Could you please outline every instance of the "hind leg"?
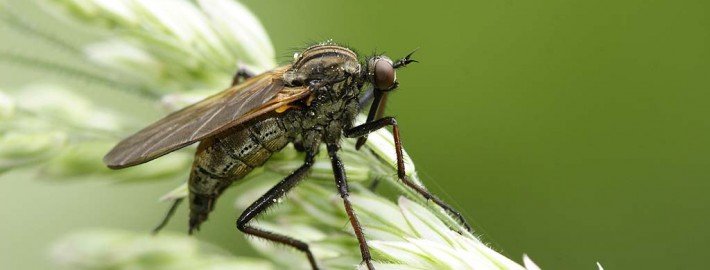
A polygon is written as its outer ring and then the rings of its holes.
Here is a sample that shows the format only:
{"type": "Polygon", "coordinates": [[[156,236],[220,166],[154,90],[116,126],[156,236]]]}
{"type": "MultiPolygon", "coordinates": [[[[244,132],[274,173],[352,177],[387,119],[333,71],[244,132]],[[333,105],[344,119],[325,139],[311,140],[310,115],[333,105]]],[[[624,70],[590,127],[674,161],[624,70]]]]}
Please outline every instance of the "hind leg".
{"type": "Polygon", "coordinates": [[[165,216],[159,224],[153,229],[152,233],[155,234],[159,233],[168,223],[169,221],[172,217],[179,206],[182,202],[184,198],[177,198],[179,199],[175,199],[172,205],[169,209],[165,216]]]}
{"type": "Polygon", "coordinates": [[[251,220],[263,213],[302,180],[303,180],[313,164],[314,160],[314,155],[308,152],[305,163],[295,171],[273,187],[244,211],[238,219],[236,223],[238,229],[244,233],[293,247],[305,253],[313,269],[319,269],[314,257],[309,248],[308,244],[302,241],[283,235],[274,233],[254,226],[249,224],[251,220]]]}

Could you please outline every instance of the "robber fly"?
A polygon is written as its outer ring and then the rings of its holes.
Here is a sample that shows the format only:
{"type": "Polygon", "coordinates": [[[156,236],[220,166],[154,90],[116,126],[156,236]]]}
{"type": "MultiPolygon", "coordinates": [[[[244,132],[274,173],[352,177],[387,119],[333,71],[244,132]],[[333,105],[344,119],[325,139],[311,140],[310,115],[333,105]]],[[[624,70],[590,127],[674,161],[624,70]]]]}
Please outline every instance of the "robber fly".
{"type": "MultiPolygon", "coordinates": [[[[392,127],[396,149],[398,177],[404,184],[456,216],[462,223],[466,224],[461,215],[446,204],[406,177],[398,125],[394,117],[381,117],[387,93],[397,88],[396,69],[402,68],[413,62],[410,54],[396,62],[383,55],[372,56],[361,64],[353,50],[331,43],[325,43],[310,47],[296,56],[293,63],[255,76],[243,70],[237,73],[232,87],[195,104],[173,113],[120,142],[103,159],[111,169],[119,169],[144,163],[199,141],[189,179],[189,233],[197,231],[213,209],[217,199],[233,182],[243,178],[255,168],[263,165],[271,155],[292,142],[298,151],[305,152],[305,163],[272,188],[243,212],[237,221],[237,228],[244,233],[293,247],[305,253],[313,269],[319,268],[306,242],[259,228],[249,223],[302,181],[312,166],[320,145],[325,144],[331,161],[337,188],[358,241],[363,261],[369,269],[373,269],[370,252],[361,227],[349,199],[345,169],[338,155],[341,138],[358,138],[357,149],[364,144],[367,134],[388,126],[392,127]],[[354,120],[359,111],[371,98],[372,104],[365,124],[353,126],[354,120]]],[[[182,199],[177,199],[156,232],[164,226],[182,199]]]]}

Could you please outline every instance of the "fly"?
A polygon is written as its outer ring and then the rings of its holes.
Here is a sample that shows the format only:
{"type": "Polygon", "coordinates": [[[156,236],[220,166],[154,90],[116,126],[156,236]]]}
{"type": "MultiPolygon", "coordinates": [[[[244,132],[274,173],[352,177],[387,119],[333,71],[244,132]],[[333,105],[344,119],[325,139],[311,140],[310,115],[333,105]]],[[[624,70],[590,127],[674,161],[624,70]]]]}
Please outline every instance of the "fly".
{"type": "MultiPolygon", "coordinates": [[[[416,61],[411,59],[411,53],[402,59],[394,61],[383,55],[377,55],[360,62],[353,50],[331,43],[325,43],[309,47],[295,58],[294,62],[259,75],[254,75],[244,70],[237,72],[232,87],[169,115],[118,143],[103,159],[109,168],[120,169],[144,163],[199,141],[189,179],[189,232],[193,234],[208,217],[220,195],[235,181],[242,179],[255,168],[263,165],[272,155],[291,143],[300,151],[305,153],[304,163],[247,208],[237,220],[237,228],[244,233],[293,247],[305,253],[313,269],[318,269],[318,265],[306,242],[254,226],[250,222],[283,197],[305,177],[312,166],[320,145],[325,143],[332,165],[337,188],[358,241],[363,260],[369,269],[374,269],[366,239],[349,199],[349,190],[343,163],[338,155],[341,138],[358,138],[357,149],[364,144],[367,134],[391,125],[394,138],[397,160],[397,176],[404,184],[451,213],[471,231],[462,216],[448,205],[406,177],[398,125],[394,117],[382,117],[387,93],[397,88],[396,70],[416,61]],[[352,123],[359,111],[371,98],[372,103],[365,123],[357,126],[352,123]]],[[[154,231],[159,231],[167,222],[183,199],[177,199],[163,221],[154,231]]]]}

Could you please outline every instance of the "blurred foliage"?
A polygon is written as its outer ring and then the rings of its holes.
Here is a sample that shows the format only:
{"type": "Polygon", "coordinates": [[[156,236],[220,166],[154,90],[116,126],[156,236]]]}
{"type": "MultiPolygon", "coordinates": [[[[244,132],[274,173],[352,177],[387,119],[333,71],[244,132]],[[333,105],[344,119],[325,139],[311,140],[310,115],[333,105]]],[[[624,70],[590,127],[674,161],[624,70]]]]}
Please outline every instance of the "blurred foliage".
{"type": "Polygon", "coordinates": [[[70,235],[61,240],[52,247],[51,255],[61,269],[84,269],[88,270],[115,269],[154,269],[158,270],[207,269],[213,270],[222,269],[261,269],[268,270],[275,269],[269,262],[257,259],[234,257],[214,247],[199,243],[194,239],[187,238],[183,235],[172,235],[166,234],[159,237],[114,230],[94,230],[70,235]]]}

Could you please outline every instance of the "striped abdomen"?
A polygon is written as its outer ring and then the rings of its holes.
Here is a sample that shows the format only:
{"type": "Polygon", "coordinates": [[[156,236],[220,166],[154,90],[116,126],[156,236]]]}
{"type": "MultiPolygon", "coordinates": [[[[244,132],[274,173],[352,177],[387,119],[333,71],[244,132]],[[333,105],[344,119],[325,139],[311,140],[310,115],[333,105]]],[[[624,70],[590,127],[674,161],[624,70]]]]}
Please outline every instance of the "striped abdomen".
{"type": "Polygon", "coordinates": [[[207,139],[201,142],[196,153],[189,182],[190,198],[190,226],[191,230],[204,221],[213,208],[215,201],[232,182],[243,178],[256,167],[263,165],[273,153],[282,149],[289,141],[289,135],[278,118],[271,117],[251,122],[232,129],[227,130],[216,136],[207,139]]]}

